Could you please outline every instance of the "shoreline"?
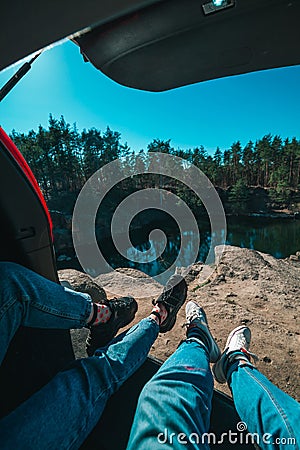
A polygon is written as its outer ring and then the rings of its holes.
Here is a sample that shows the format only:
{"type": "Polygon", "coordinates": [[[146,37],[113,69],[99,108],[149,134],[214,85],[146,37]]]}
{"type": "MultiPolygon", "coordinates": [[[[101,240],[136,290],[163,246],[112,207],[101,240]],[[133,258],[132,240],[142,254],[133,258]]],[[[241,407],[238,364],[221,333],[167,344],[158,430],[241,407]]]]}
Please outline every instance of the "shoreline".
{"type": "Polygon", "coordinates": [[[226,217],[252,217],[256,218],[275,219],[283,219],[296,220],[300,220],[300,212],[295,212],[289,211],[281,212],[274,210],[271,212],[256,212],[238,213],[240,214],[232,213],[225,213],[226,217]]]}

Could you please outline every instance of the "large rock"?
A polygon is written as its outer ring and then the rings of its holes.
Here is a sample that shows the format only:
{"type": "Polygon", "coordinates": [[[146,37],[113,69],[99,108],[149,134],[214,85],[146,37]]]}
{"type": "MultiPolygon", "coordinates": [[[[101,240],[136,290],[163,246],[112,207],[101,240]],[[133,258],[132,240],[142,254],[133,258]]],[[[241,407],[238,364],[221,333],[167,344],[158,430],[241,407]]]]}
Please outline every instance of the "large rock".
{"type": "Polygon", "coordinates": [[[50,210],[53,225],[53,229],[54,243],[56,254],[60,255],[65,252],[69,253],[70,251],[73,255],[74,251],[72,237],[72,216],[55,210],[50,210]]]}
{"type": "MultiPolygon", "coordinates": [[[[250,327],[252,334],[251,350],[261,358],[257,366],[272,382],[295,398],[300,399],[299,371],[300,361],[300,336],[299,332],[300,294],[300,268],[293,265],[292,261],[277,259],[267,254],[249,249],[230,246],[225,246],[224,254],[220,256],[220,248],[216,249],[219,254],[219,263],[209,281],[204,286],[197,277],[189,284],[189,298],[194,299],[204,307],[208,318],[210,327],[221,348],[224,347],[228,334],[234,327],[244,324],[250,327]]],[[[219,389],[224,390],[224,386],[218,385],[219,389]]]]}
{"type": "Polygon", "coordinates": [[[106,293],[102,287],[97,283],[88,275],[79,271],[72,269],[64,269],[58,271],[59,279],[62,285],[69,287],[76,291],[88,293],[92,298],[94,302],[105,302],[107,299],[106,293]]]}
{"type": "Polygon", "coordinates": [[[130,295],[137,299],[148,297],[155,298],[162,292],[163,287],[151,277],[144,273],[138,270],[129,268],[119,268],[112,272],[100,275],[94,280],[102,286],[110,296],[123,296],[130,295]]]}

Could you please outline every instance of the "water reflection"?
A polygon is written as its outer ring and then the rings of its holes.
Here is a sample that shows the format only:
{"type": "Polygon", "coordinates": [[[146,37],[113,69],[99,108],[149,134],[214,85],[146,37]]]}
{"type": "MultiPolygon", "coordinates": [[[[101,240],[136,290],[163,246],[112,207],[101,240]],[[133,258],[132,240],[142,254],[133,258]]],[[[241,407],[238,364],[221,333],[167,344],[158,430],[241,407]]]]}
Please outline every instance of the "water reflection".
{"type": "Polygon", "coordinates": [[[230,218],[228,222],[228,231],[227,244],[258,250],[262,252],[270,254],[277,258],[282,258],[287,257],[300,249],[300,221],[287,219],[283,220],[273,219],[251,218],[230,218]]]}
{"type": "Polygon", "coordinates": [[[136,254],[133,248],[129,248],[126,255],[129,267],[139,268],[152,276],[162,272],[172,265],[177,258],[176,266],[186,267],[193,263],[193,255],[197,255],[196,260],[205,260],[209,250],[211,237],[209,231],[201,233],[201,241],[202,243],[199,249],[198,242],[192,231],[185,231],[182,236],[186,243],[185,245],[181,246],[181,236],[177,233],[173,233],[170,229],[164,251],[161,252],[162,243],[151,240],[136,245],[135,248],[141,252],[139,262],[133,262],[131,257],[133,253],[136,254]],[[146,258],[143,253],[143,252],[148,252],[146,258]]]}
{"type": "MultiPolygon", "coordinates": [[[[181,242],[181,238],[178,230],[166,229],[167,242],[156,242],[152,240],[146,240],[144,232],[134,232],[134,236],[135,246],[126,250],[126,258],[119,255],[111,247],[107,253],[107,258],[112,267],[129,267],[138,269],[152,276],[156,275],[163,272],[173,264],[177,257],[179,258],[176,264],[178,266],[187,267],[191,262],[191,257],[196,251],[193,233],[187,229],[183,234],[185,243],[180,252],[181,242]],[[141,252],[140,261],[134,262],[130,259],[135,248],[141,252]],[[142,254],[146,252],[148,253],[147,259],[142,254]],[[165,250],[161,252],[162,245],[165,245],[165,250]]],[[[226,244],[258,250],[272,255],[277,258],[283,258],[300,250],[300,221],[294,220],[283,220],[275,219],[230,217],[227,222],[228,230],[226,244]]],[[[199,223],[200,237],[200,248],[198,248],[197,261],[205,261],[210,247],[212,237],[209,222],[204,221],[199,223]]],[[[108,251],[107,244],[105,246],[108,251]]]]}

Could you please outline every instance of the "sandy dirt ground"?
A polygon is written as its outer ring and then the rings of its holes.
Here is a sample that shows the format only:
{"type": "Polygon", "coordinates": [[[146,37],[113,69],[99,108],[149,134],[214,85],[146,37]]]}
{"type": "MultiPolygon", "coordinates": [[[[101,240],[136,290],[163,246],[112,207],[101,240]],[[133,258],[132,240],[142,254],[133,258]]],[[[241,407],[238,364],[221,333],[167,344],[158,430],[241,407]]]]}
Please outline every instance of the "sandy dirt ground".
{"type": "MultiPolygon", "coordinates": [[[[189,287],[187,300],[194,300],[204,307],[209,321],[209,326],[219,345],[223,349],[229,332],[238,325],[245,324],[251,328],[252,334],[251,351],[259,355],[258,369],[280,388],[299,401],[300,397],[300,351],[299,309],[300,301],[300,263],[287,260],[278,260],[271,256],[257,251],[230,246],[226,246],[221,259],[207,282],[203,283],[202,273],[205,268],[201,263],[195,264],[186,279],[189,287]]],[[[134,323],[147,316],[151,309],[151,300],[160,294],[162,286],[143,273],[130,269],[119,269],[119,271],[108,275],[100,275],[96,281],[104,290],[109,298],[119,295],[132,295],[137,298],[139,308],[134,323]],[[119,274],[127,274],[126,280],[119,274]],[[118,292],[114,286],[118,286],[118,292]]],[[[151,354],[162,360],[168,358],[176,349],[179,343],[185,336],[185,330],[183,326],[185,319],[184,306],[180,311],[174,328],[168,333],[159,335],[151,350],[151,354]]],[[[88,330],[72,330],[72,338],[76,357],[85,357],[84,343],[88,330]]],[[[216,388],[230,394],[229,387],[215,383],[216,388]]],[[[60,271],[63,279],[64,271],[60,271]]]]}

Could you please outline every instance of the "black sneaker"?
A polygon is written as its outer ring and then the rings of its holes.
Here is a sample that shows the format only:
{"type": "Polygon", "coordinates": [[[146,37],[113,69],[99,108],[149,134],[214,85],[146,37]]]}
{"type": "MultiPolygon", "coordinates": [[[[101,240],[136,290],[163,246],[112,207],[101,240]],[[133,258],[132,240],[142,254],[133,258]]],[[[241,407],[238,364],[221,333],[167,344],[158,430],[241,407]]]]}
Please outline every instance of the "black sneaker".
{"type": "Polygon", "coordinates": [[[119,329],[129,324],[134,318],[138,308],[136,300],[132,297],[122,297],[106,301],[112,313],[110,319],[105,324],[92,325],[89,327],[90,331],[86,341],[86,351],[89,357],[93,355],[97,349],[106,346],[115,336],[119,329]]]}
{"type": "Polygon", "coordinates": [[[186,299],[187,295],[187,285],[185,279],[180,275],[174,274],[168,281],[161,295],[157,299],[153,301],[153,305],[163,304],[166,309],[168,313],[167,317],[160,325],[160,332],[165,333],[171,330],[175,324],[177,314],[179,310],[184,303],[186,299]]]}

